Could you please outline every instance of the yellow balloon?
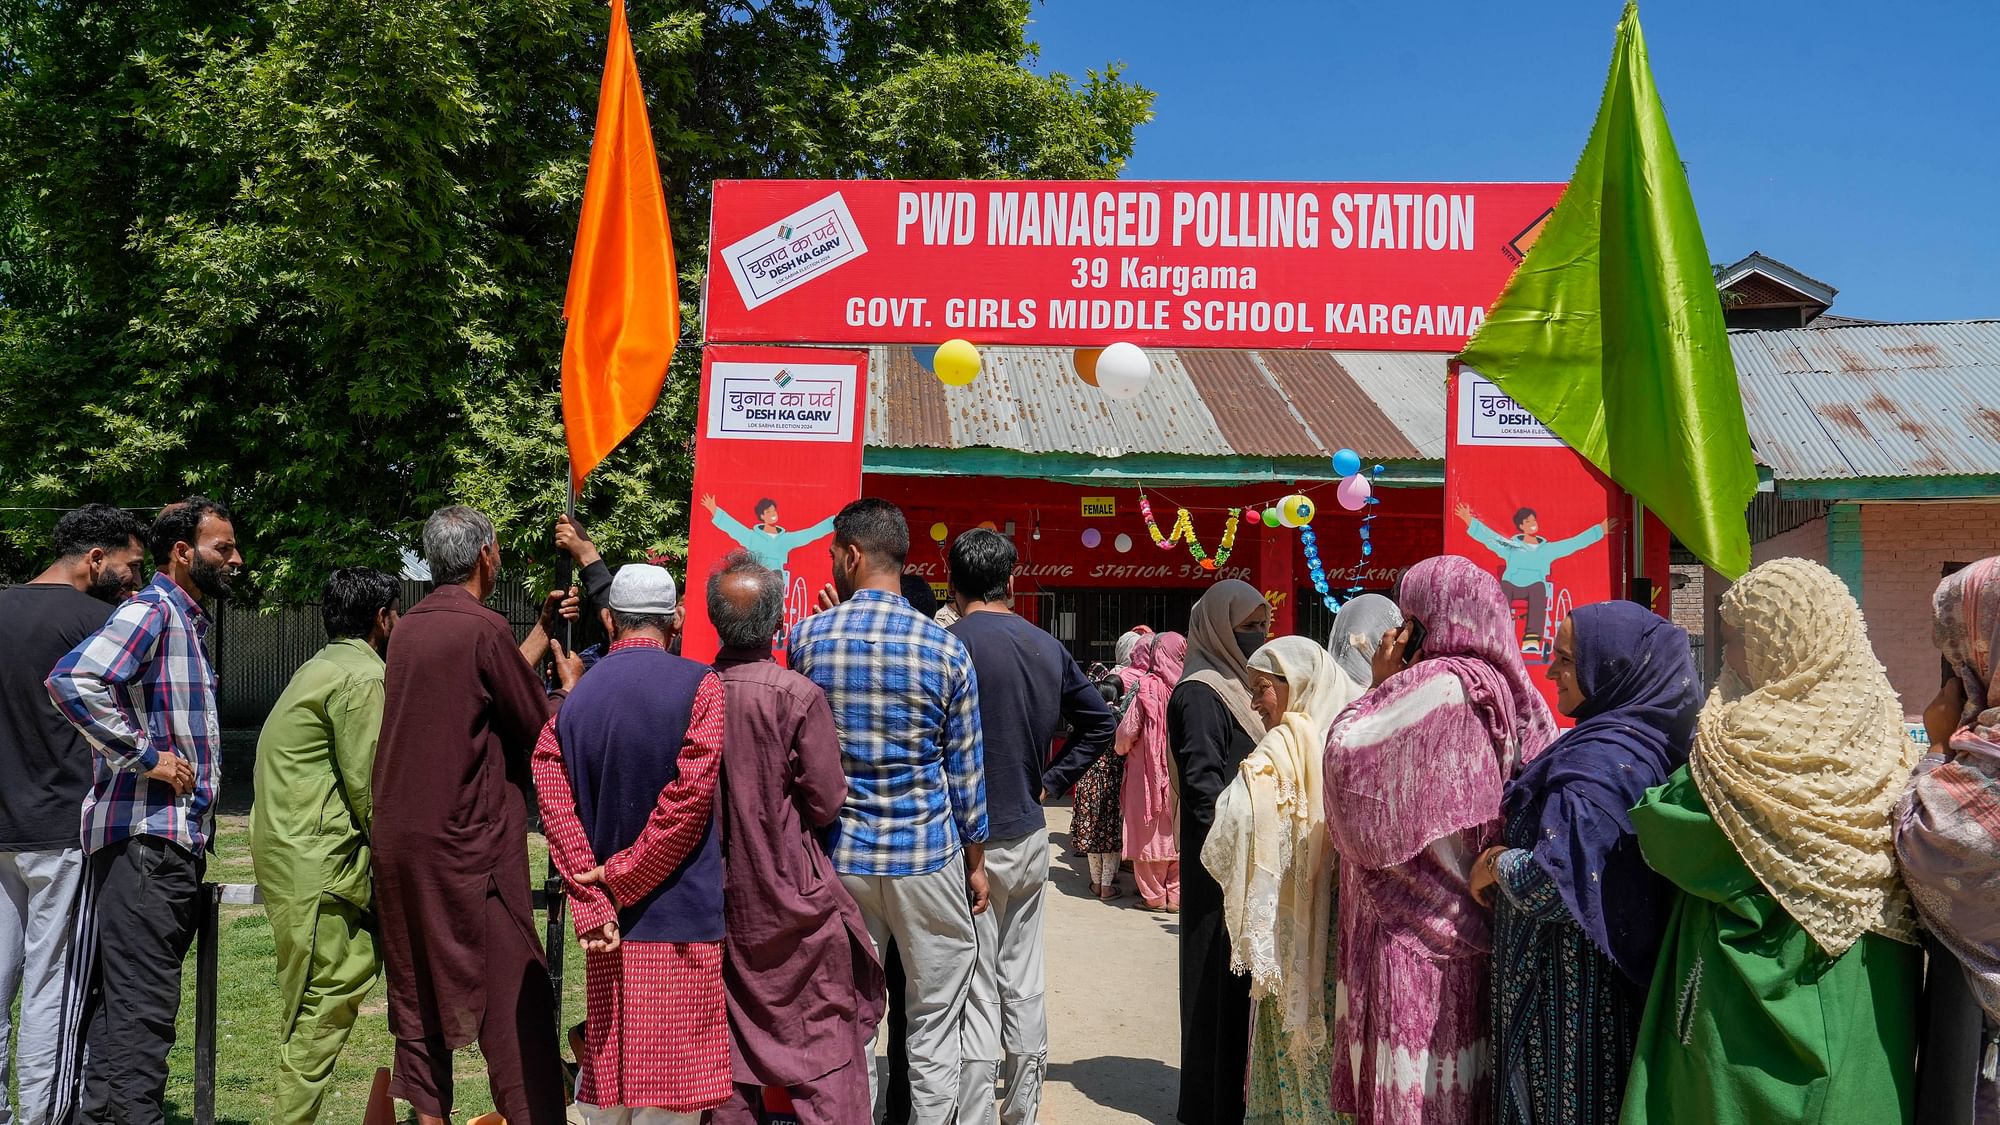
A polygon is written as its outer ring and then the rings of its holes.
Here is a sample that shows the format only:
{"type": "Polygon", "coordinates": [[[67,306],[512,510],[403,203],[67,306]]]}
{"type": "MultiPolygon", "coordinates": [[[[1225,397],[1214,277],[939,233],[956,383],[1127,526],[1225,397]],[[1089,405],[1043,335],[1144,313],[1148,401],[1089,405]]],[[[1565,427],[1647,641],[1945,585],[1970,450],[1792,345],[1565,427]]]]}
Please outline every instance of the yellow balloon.
{"type": "Polygon", "coordinates": [[[945,541],[949,534],[949,530],[946,524],[942,522],[936,522],[931,526],[930,531],[931,538],[935,541],[941,543],[945,541]]]}
{"type": "Polygon", "coordinates": [[[1302,527],[1310,524],[1316,512],[1316,506],[1310,498],[1300,494],[1292,494],[1283,498],[1280,507],[1280,520],[1283,525],[1289,527],[1302,527]]]}
{"type": "Polygon", "coordinates": [[[981,357],[976,347],[967,340],[955,338],[946,341],[938,347],[933,363],[935,372],[940,382],[952,386],[964,386],[975,380],[980,373],[981,357]]]}

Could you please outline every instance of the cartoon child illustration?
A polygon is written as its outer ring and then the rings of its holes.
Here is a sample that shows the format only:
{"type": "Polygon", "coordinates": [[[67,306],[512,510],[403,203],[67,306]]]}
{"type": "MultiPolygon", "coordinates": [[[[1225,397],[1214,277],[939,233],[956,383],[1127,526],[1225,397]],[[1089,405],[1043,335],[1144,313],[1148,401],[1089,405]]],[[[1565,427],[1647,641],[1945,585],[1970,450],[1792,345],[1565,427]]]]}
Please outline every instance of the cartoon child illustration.
{"type": "Polygon", "coordinates": [[[1526,600],[1526,628],[1522,646],[1522,654],[1541,656],[1548,633],[1547,610],[1551,566],[1557,561],[1574,554],[1602,540],[1619,522],[1613,519],[1603,521],[1567,539],[1553,541],[1541,536],[1538,516],[1533,508],[1521,507],[1512,518],[1518,534],[1510,537],[1500,535],[1476,518],[1469,504],[1459,503],[1455,513],[1465,523],[1471,537],[1495,553],[1504,565],[1499,578],[1507,598],[1526,600]]]}
{"type": "Polygon", "coordinates": [[[701,503],[710,513],[715,526],[752,554],[761,565],[784,574],[789,585],[788,557],[792,551],[815,541],[831,532],[835,519],[831,516],[801,531],[787,531],[780,525],[777,501],[767,497],[757,501],[754,510],[758,523],[748,528],[719,506],[711,493],[701,496],[701,503]]]}

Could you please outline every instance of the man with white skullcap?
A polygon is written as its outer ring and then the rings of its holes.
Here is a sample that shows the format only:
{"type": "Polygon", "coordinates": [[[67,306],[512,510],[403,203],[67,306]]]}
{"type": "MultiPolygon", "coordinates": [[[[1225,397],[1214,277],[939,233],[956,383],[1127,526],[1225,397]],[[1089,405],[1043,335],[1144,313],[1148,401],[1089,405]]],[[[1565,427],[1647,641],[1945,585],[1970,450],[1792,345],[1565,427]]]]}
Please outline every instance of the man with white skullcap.
{"type": "Polygon", "coordinates": [[[578,936],[586,953],[587,1031],[578,1099],[586,1122],[691,1125],[732,1094],[732,1067],[722,971],[723,868],[714,810],[724,723],[724,689],[711,669],[665,651],[675,629],[677,590],[667,570],[644,562],[619,568],[609,590],[613,643],[543,730],[533,757],[533,771],[551,857],[568,886],[578,936]]]}

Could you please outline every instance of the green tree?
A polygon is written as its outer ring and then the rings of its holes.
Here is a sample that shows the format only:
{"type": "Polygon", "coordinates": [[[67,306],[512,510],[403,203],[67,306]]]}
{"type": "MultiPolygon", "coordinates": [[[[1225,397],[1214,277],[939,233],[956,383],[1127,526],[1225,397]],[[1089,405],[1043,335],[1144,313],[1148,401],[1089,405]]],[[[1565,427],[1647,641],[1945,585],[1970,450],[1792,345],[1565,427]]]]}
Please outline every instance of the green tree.
{"type": "MultiPolygon", "coordinates": [[[[564,456],[557,395],[563,289],[585,173],[608,13],[597,0],[0,0],[0,402],[0,462],[10,509],[57,508],[96,499],[149,507],[194,489],[229,499],[241,512],[257,587],[280,598],[310,597],[331,565],[391,565],[433,507],[457,499],[484,507],[504,529],[510,559],[547,558],[548,522],[561,505],[564,456]]],[[[698,358],[696,338],[710,183],[721,177],[1115,177],[1153,100],[1111,66],[1082,80],[1033,73],[1027,0],[628,0],[682,271],[686,341],[654,417],[590,479],[583,512],[609,555],[683,541],[698,358]]],[[[0,512],[0,572],[20,574],[39,561],[54,511],[0,512]]]]}

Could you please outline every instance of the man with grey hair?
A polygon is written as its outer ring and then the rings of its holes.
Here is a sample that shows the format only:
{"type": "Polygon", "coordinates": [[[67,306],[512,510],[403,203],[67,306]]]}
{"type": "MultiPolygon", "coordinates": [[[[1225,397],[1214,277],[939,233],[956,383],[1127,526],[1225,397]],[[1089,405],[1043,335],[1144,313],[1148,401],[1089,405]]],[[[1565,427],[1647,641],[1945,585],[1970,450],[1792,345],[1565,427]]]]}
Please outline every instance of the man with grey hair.
{"type": "Polygon", "coordinates": [[[847,795],[839,739],[825,694],[810,680],[775,663],[771,644],[783,621],[784,579],[743,550],[730,554],[707,580],[707,609],[723,646],[715,662],[726,694],[723,785],[726,926],[724,972],[734,1050],[734,1096],[711,1116],[714,1125],[753,1125],[788,1099],[801,1125],[844,1125],[871,1120],[865,1052],[883,1009],[884,981],[864,921],[820,841],[824,829],[835,821],[847,795]]]}
{"type": "MultiPolygon", "coordinates": [[[[391,1029],[396,1041],[393,1095],[411,1103],[422,1122],[448,1121],[452,1107],[452,1050],[479,1041],[496,1106],[514,1125],[557,1125],[564,1121],[565,1090],[555,1032],[556,1004],[533,920],[526,840],[530,753],[562,690],[546,694],[505,618],[483,604],[494,592],[501,559],[492,523],[471,507],[451,506],[435,512],[426,523],[422,542],[437,588],[400,619],[387,660],[382,725],[373,772],[373,869],[391,1029]]],[[[530,643],[554,649],[565,690],[579,674],[576,660],[543,634],[530,643]]]]}
{"type": "Polygon", "coordinates": [[[541,732],[533,757],[534,775],[552,860],[570,891],[576,931],[586,953],[587,1027],[577,1099],[586,1125],[694,1125],[731,1095],[730,1049],[722,973],[724,926],[722,855],[714,805],[723,740],[725,692],[711,668],[665,652],[678,606],[676,584],[662,567],[641,563],[619,568],[608,592],[614,643],[541,732]]]}

